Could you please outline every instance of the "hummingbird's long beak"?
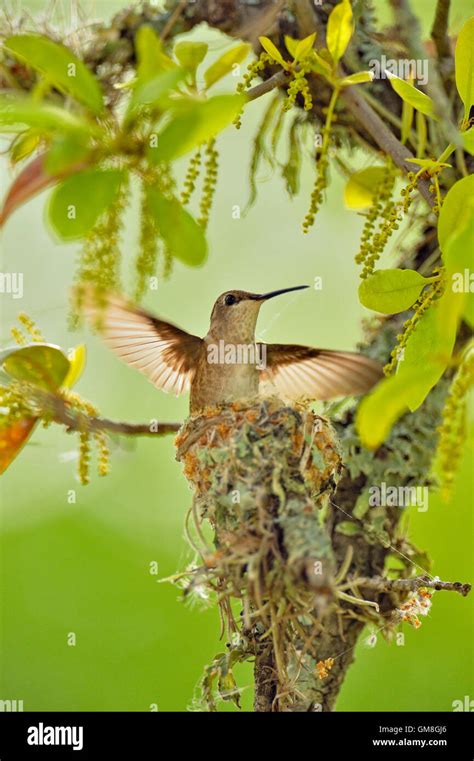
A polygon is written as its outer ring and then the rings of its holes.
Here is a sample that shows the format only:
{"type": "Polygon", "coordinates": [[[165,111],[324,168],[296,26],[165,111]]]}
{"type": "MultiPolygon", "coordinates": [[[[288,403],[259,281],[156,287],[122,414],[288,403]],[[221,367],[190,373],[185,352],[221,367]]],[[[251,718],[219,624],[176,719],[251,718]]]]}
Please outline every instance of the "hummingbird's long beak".
{"type": "Polygon", "coordinates": [[[311,286],[305,285],[293,287],[277,290],[263,294],[257,295],[253,297],[256,300],[267,300],[282,294],[294,291],[305,289],[311,286]]]}

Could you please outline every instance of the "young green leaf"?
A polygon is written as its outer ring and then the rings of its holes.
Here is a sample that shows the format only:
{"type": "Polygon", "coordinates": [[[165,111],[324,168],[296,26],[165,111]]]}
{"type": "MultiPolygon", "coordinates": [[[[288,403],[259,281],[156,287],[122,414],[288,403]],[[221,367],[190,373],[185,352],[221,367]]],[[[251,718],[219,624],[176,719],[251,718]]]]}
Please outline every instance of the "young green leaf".
{"type": "Polygon", "coordinates": [[[474,196],[465,197],[464,208],[464,215],[457,226],[450,229],[450,233],[443,244],[442,257],[445,264],[448,276],[452,275],[453,289],[461,292],[464,288],[463,279],[465,270],[472,270],[474,247],[474,196]]]}
{"type": "Polygon", "coordinates": [[[198,66],[204,59],[208,50],[208,46],[207,43],[187,41],[180,41],[175,46],[173,51],[180,64],[194,75],[198,66]]]}
{"type": "Polygon", "coordinates": [[[246,100],[244,95],[219,95],[204,101],[193,100],[183,104],[164,129],[158,136],[156,145],[149,144],[148,154],[150,161],[157,163],[164,161],[171,161],[184,154],[215,136],[231,123],[240,112],[246,100]]]}
{"type": "Polygon", "coordinates": [[[295,51],[294,60],[298,61],[305,57],[312,50],[316,37],[316,32],[314,32],[297,43],[295,51]]]}
{"type": "Polygon", "coordinates": [[[397,374],[384,379],[378,384],[372,392],[363,399],[359,405],[356,416],[356,428],[362,444],[369,449],[376,449],[385,441],[393,425],[400,416],[409,410],[409,402],[413,389],[422,382],[422,368],[410,370],[403,375],[397,374]]]}
{"type": "Polygon", "coordinates": [[[241,43],[222,54],[206,71],[204,75],[206,88],[210,87],[225,76],[233,71],[235,66],[237,66],[246,59],[250,52],[251,46],[246,43],[241,43]]]}
{"type": "Polygon", "coordinates": [[[41,132],[36,129],[32,128],[17,136],[10,150],[10,159],[14,165],[28,157],[38,148],[41,143],[41,132]]]}
{"type": "Polygon", "coordinates": [[[60,239],[67,241],[83,237],[90,231],[102,214],[114,203],[124,177],[123,171],[112,169],[107,170],[89,169],[70,176],[54,189],[49,202],[48,213],[50,224],[60,239]]]}
{"type": "Polygon", "coordinates": [[[370,276],[362,281],[359,287],[359,298],[361,303],[368,308],[386,314],[395,314],[410,308],[417,299],[426,285],[433,281],[433,278],[425,278],[416,271],[409,269],[388,269],[384,270],[377,270],[370,276]]]}
{"type": "Polygon", "coordinates": [[[409,338],[404,349],[403,358],[398,367],[397,377],[410,375],[412,370],[417,370],[420,375],[420,379],[406,395],[407,403],[411,411],[416,410],[424,400],[431,389],[438,381],[447,367],[451,357],[455,342],[458,323],[464,309],[465,293],[454,293],[449,283],[443,295],[427,309],[421,317],[415,329],[409,338]]]}
{"type": "Polygon", "coordinates": [[[288,66],[278,49],[270,39],[264,36],[259,37],[259,41],[261,45],[264,49],[271,57],[274,61],[280,64],[286,70],[288,66]]]}
{"type": "Polygon", "coordinates": [[[158,108],[165,108],[167,104],[166,99],[169,93],[176,89],[177,85],[183,80],[186,74],[185,70],[177,67],[170,70],[163,71],[151,78],[144,81],[137,79],[130,98],[125,118],[125,124],[136,114],[137,110],[144,106],[158,108]]]}
{"type": "Polygon", "coordinates": [[[471,127],[470,129],[464,132],[460,133],[464,148],[470,155],[474,155],[474,127],[471,127]]]}
{"type": "Polygon", "coordinates": [[[204,230],[182,206],[176,198],[166,198],[154,189],[149,189],[148,194],[149,207],[155,219],[160,236],[164,240],[168,252],[173,256],[189,266],[198,266],[203,263],[207,255],[207,245],[204,230]]]}
{"type": "Polygon", "coordinates": [[[52,344],[35,343],[12,350],[2,363],[3,370],[15,380],[24,381],[44,390],[54,393],[62,384],[70,368],[70,362],[60,348],[52,344]]]}
{"type": "Polygon", "coordinates": [[[352,36],[354,28],[352,9],[349,0],[343,0],[339,4],[334,7],[330,15],[328,20],[326,36],[327,42],[327,47],[332,57],[334,64],[337,64],[344,54],[352,36]]]}
{"type": "Polygon", "coordinates": [[[86,348],[83,343],[72,349],[68,356],[70,366],[67,374],[63,381],[62,385],[67,388],[71,388],[75,385],[82,375],[85,368],[86,360],[86,348]]]}
{"type": "Polygon", "coordinates": [[[20,35],[9,37],[4,43],[7,51],[40,73],[57,88],[73,97],[87,107],[95,114],[100,114],[104,109],[102,92],[98,81],[84,63],[73,54],[68,48],[40,35],[20,35]]]}
{"type": "Polygon", "coordinates": [[[342,521],[338,523],[335,529],[336,533],[338,533],[347,536],[354,536],[362,533],[362,529],[357,523],[350,521],[342,521]]]}
{"type": "Polygon", "coordinates": [[[464,118],[468,120],[471,107],[474,103],[474,15],[464,25],[460,31],[457,40],[455,51],[455,76],[457,89],[464,106],[464,118]]]}
{"type": "Polygon", "coordinates": [[[45,155],[44,168],[52,175],[58,175],[66,171],[71,167],[75,167],[88,161],[91,149],[87,141],[82,135],[73,133],[72,134],[58,135],[53,141],[50,148],[45,155]]]}
{"type": "Polygon", "coordinates": [[[339,81],[339,84],[344,87],[349,86],[365,83],[372,81],[374,77],[373,73],[369,71],[361,71],[363,72],[358,72],[345,77],[339,81]]]}
{"type": "Polygon", "coordinates": [[[445,252],[446,245],[451,235],[457,230],[461,229],[468,223],[472,213],[472,207],[466,201],[474,197],[474,175],[470,175],[459,180],[451,187],[446,196],[440,211],[438,226],[438,238],[441,251],[445,252]]]}
{"type": "Polygon", "coordinates": [[[140,84],[149,81],[162,72],[176,68],[176,63],[164,53],[162,42],[151,26],[145,24],[139,27],[135,37],[135,46],[137,58],[137,79],[140,84]]]}
{"type": "Polygon", "coordinates": [[[288,35],[285,35],[284,38],[285,45],[288,52],[294,60],[295,59],[297,47],[300,42],[296,39],[295,39],[288,35]]]}
{"type": "Polygon", "coordinates": [[[366,168],[356,172],[351,176],[346,185],[344,191],[344,201],[346,206],[351,209],[362,209],[367,208],[372,204],[376,188],[378,184],[383,179],[386,169],[383,167],[375,166],[366,168]]]}
{"type": "Polygon", "coordinates": [[[0,95],[0,124],[7,125],[16,125],[20,124],[36,128],[46,135],[55,134],[59,132],[80,132],[87,135],[94,131],[93,126],[85,120],[65,109],[37,101],[30,97],[0,95]]]}
{"type": "Polygon", "coordinates": [[[424,114],[434,119],[437,119],[434,108],[434,103],[431,98],[408,82],[400,78],[386,70],[386,75],[389,80],[392,87],[397,94],[414,108],[424,114]]]}

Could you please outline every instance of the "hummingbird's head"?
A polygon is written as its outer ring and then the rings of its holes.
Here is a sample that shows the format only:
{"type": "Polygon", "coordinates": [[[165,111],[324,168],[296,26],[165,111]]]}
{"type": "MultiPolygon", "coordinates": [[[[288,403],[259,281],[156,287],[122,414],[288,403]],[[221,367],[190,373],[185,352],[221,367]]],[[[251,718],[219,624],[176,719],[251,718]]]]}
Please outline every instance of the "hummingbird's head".
{"type": "Polygon", "coordinates": [[[273,291],[263,294],[257,294],[239,290],[227,291],[219,296],[214,305],[211,316],[210,332],[217,338],[222,338],[228,341],[243,342],[250,342],[254,340],[256,322],[261,305],[266,301],[276,296],[292,291],[304,289],[310,287],[305,285],[273,291]]]}

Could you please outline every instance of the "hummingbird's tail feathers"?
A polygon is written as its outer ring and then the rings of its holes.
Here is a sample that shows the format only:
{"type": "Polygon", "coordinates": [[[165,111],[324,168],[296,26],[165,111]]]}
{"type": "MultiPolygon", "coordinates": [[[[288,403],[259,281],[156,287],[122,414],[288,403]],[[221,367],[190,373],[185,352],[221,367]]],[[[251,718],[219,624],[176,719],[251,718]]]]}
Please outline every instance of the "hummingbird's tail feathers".
{"type": "Polygon", "coordinates": [[[152,383],[163,391],[178,395],[189,390],[201,347],[202,339],[187,333],[171,323],[162,320],[129,302],[117,294],[100,294],[99,300],[92,288],[81,293],[84,312],[87,321],[99,334],[114,353],[127,364],[145,374],[152,383]]]}
{"type": "Polygon", "coordinates": [[[356,353],[317,349],[296,345],[270,344],[266,346],[267,360],[267,367],[262,373],[262,384],[271,384],[280,396],[290,400],[305,398],[317,400],[328,400],[339,397],[358,395],[368,392],[383,376],[382,367],[377,361],[356,353]]]}

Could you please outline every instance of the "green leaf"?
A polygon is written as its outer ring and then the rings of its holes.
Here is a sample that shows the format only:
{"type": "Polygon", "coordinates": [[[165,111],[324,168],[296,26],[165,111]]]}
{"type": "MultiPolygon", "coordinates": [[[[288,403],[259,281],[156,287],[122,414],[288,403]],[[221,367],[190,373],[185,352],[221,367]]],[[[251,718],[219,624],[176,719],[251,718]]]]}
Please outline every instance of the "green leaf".
{"type": "Polygon", "coordinates": [[[404,100],[402,106],[402,113],[401,136],[401,140],[402,144],[406,143],[410,136],[413,121],[414,109],[411,104],[404,100]]]}
{"type": "Polygon", "coordinates": [[[444,253],[449,239],[455,231],[465,227],[469,222],[472,212],[472,206],[465,201],[474,197],[474,175],[470,175],[459,180],[451,187],[446,196],[440,211],[438,226],[438,238],[441,251],[444,253]]]}
{"type": "Polygon", "coordinates": [[[404,349],[403,358],[398,367],[397,377],[411,376],[412,369],[419,373],[419,379],[406,396],[407,403],[411,411],[416,410],[424,400],[431,389],[439,380],[449,363],[454,347],[459,320],[464,310],[465,294],[454,293],[448,285],[443,295],[435,302],[427,310],[421,317],[414,331],[410,336],[404,349]]]}
{"type": "Polygon", "coordinates": [[[326,34],[327,46],[335,65],[341,59],[344,54],[352,36],[354,28],[352,9],[349,0],[344,0],[334,7],[329,17],[326,34]]]}
{"type": "Polygon", "coordinates": [[[470,155],[474,155],[474,127],[471,127],[470,129],[462,133],[461,134],[462,141],[465,149],[470,155]]]}
{"type": "Polygon", "coordinates": [[[206,88],[208,88],[225,76],[233,71],[235,66],[239,64],[246,59],[250,52],[251,46],[246,43],[242,43],[227,51],[216,60],[206,71],[204,75],[206,88]]]}
{"type": "Polygon", "coordinates": [[[338,523],[335,529],[336,533],[338,533],[347,536],[352,536],[357,535],[362,533],[361,527],[354,522],[350,521],[343,521],[338,523]]]}
{"type": "Polygon", "coordinates": [[[18,163],[31,155],[39,146],[41,142],[41,132],[32,128],[19,135],[15,140],[10,151],[10,160],[14,163],[18,163]]]}
{"type": "Polygon", "coordinates": [[[108,170],[89,169],[70,176],[54,189],[49,202],[48,213],[50,224],[60,239],[67,241],[83,237],[91,230],[101,215],[114,203],[124,176],[124,171],[112,169],[108,170]]]}
{"type": "Polygon", "coordinates": [[[160,73],[152,78],[145,81],[137,80],[134,87],[127,109],[125,120],[126,123],[137,111],[140,107],[147,106],[165,108],[168,103],[166,97],[171,92],[176,89],[177,85],[184,79],[186,73],[184,69],[175,68],[160,73]]]}
{"type": "Polygon", "coordinates": [[[74,134],[59,135],[53,142],[45,156],[45,170],[52,175],[60,174],[72,166],[78,165],[86,161],[90,153],[90,147],[82,135],[78,135],[74,134]]]}
{"type": "Polygon", "coordinates": [[[463,315],[464,320],[466,321],[470,328],[474,330],[474,292],[469,292],[466,296],[465,306],[464,310],[463,315]]]}
{"type": "Polygon", "coordinates": [[[285,45],[288,52],[292,57],[294,60],[296,55],[296,51],[299,41],[295,39],[288,35],[285,35],[284,38],[285,45]]]}
{"type": "Polygon", "coordinates": [[[69,352],[68,357],[70,365],[68,372],[63,381],[62,385],[67,388],[71,388],[75,385],[82,375],[85,368],[86,360],[86,348],[84,344],[80,344],[69,352]]]}
{"type": "Polygon", "coordinates": [[[468,120],[471,106],[474,105],[474,15],[465,24],[460,31],[457,40],[455,51],[455,76],[457,89],[464,106],[464,118],[468,120]]]}
{"type": "Polygon", "coordinates": [[[434,108],[434,103],[431,98],[408,82],[398,77],[386,69],[385,73],[394,91],[406,102],[418,111],[434,119],[437,119],[434,108]]]}
{"type": "Polygon", "coordinates": [[[452,281],[452,287],[455,292],[463,292],[465,288],[463,280],[465,270],[471,270],[473,262],[474,242],[474,196],[465,197],[465,215],[462,220],[460,225],[454,228],[444,244],[442,258],[446,266],[447,271],[452,281]]]}
{"type": "Polygon", "coordinates": [[[449,163],[441,162],[432,159],[420,158],[408,158],[405,160],[409,163],[412,163],[427,171],[432,173],[438,171],[443,168],[450,167],[452,166],[449,163]]]}
{"type": "Polygon", "coordinates": [[[274,44],[269,38],[264,36],[260,36],[259,41],[261,45],[264,49],[271,57],[274,61],[280,64],[284,69],[289,68],[278,49],[274,44]]]}
{"type": "Polygon", "coordinates": [[[148,190],[148,200],[150,209],[155,219],[160,236],[164,241],[170,254],[190,266],[198,266],[205,261],[207,254],[207,245],[204,230],[182,206],[176,198],[166,198],[153,188],[148,190]]]}
{"type": "Polygon", "coordinates": [[[40,35],[20,35],[7,38],[5,42],[5,49],[29,66],[40,72],[46,79],[58,89],[68,94],[86,106],[95,114],[100,114],[104,109],[104,104],[101,89],[98,81],[84,63],[73,54],[68,48],[40,35]]]}
{"type": "Polygon", "coordinates": [[[94,130],[89,123],[65,109],[39,102],[30,97],[18,96],[9,97],[4,95],[0,95],[0,124],[9,125],[16,125],[21,124],[36,128],[47,135],[58,131],[67,132],[80,132],[88,134],[94,130]]]}
{"type": "Polygon", "coordinates": [[[190,101],[179,111],[158,136],[156,147],[150,145],[148,151],[149,160],[156,163],[164,161],[171,161],[185,154],[197,146],[215,136],[231,123],[240,112],[246,100],[245,95],[219,95],[204,101],[190,101]]]}
{"type": "Polygon", "coordinates": [[[204,59],[208,50],[208,46],[207,43],[187,41],[180,41],[175,46],[173,51],[180,64],[194,75],[198,66],[204,59]]]}
{"type": "Polygon", "coordinates": [[[409,402],[414,387],[422,382],[419,369],[417,368],[403,374],[396,374],[381,381],[370,394],[363,398],[358,407],[356,418],[356,428],[363,445],[370,449],[376,449],[385,441],[393,425],[399,417],[409,409],[409,402]]]}
{"type": "Polygon", "coordinates": [[[384,177],[386,170],[384,167],[375,166],[366,168],[356,172],[351,176],[346,185],[344,191],[344,201],[346,206],[351,209],[363,209],[371,206],[377,186],[384,177]]]}
{"type": "Polygon", "coordinates": [[[355,73],[345,77],[343,79],[339,80],[339,84],[344,87],[349,86],[365,83],[372,81],[374,77],[373,73],[370,71],[363,71],[361,72],[355,73]]]}
{"type": "Polygon", "coordinates": [[[409,269],[387,269],[383,270],[376,270],[373,274],[362,281],[359,287],[359,298],[361,303],[368,308],[386,314],[395,314],[410,308],[417,299],[426,285],[433,282],[433,278],[425,278],[416,271],[409,269]]]}
{"type": "Polygon", "coordinates": [[[295,51],[295,60],[298,61],[305,57],[312,50],[316,37],[316,31],[298,42],[295,51]]]}
{"type": "Polygon", "coordinates": [[[16,380],[28,382],[37,387],[54,393],[62,384],[68,373],[70,366],[69,361],[60,348],[51,344],[35,343],[11,351],[2,363],[3,368],[8,375],[16,380]]]}
{"type": "Polygon", "coordinates": [[[135,36],[135,45],[137,60],[137,79],[140,84],[148,81],[164,71],[166,71],[176,68],[176,63],[164,53],[163,48],[162,41],[151,26],[145,24],[140,26],[135,36]]]}

